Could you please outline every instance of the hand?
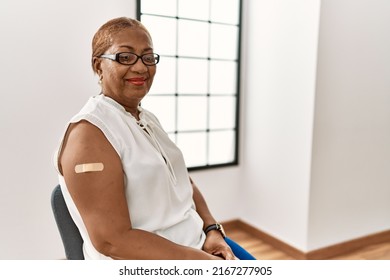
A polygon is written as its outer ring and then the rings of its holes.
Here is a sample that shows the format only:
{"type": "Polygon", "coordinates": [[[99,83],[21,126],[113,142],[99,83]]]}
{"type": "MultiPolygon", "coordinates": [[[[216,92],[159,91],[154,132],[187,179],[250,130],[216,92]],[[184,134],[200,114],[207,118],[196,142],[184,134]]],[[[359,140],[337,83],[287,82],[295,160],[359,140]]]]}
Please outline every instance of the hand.
{"type": "Polygon", "coordinates": [[[220,232],[214,230],[207,233],[206,240],[203,246],[203,250],[208,253],[226,260],[237,260],[231,249],[228,245],[224,240],[220,232]]]}

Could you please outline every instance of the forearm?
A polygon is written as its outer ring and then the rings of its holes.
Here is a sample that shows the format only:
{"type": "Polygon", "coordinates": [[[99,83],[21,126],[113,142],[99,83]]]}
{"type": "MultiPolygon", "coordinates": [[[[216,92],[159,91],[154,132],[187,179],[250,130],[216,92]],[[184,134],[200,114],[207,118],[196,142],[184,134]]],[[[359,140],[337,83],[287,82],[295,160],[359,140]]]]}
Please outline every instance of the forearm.
{"type": "Polygon", "coordinates": [[[203,251],[189,247],[179,245],[155,234],[141,230],[133,229],[127,231],[111,240],[100,245],[98,249],[101,253],[114,259],[153,260],[151,259],[160,260],[206,260],[219,259],[214,256],[203,251]]]}
{"type": "Polygon", "coordinates": [[[203,196],[196,185],[192,180],[190,177],[190,179],[191,183],[193,187],[193,198],[196,208],[196,210],[203,221],[204,223],[203,228],[207,227],[209,225],[217,223],[215,219],[212,215],[203,196]]]}

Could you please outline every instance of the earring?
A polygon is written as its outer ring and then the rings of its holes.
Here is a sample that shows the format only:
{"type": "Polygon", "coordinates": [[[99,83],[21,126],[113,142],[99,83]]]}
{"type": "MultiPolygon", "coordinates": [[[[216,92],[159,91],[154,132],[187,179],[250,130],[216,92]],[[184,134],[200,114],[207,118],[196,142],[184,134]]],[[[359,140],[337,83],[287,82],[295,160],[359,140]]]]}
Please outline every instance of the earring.
{"type": "Polygon", "coordinates": [[[98,82],[99,85],[102,85],[102,82],[103,78],[101,76],[98,82]]]}

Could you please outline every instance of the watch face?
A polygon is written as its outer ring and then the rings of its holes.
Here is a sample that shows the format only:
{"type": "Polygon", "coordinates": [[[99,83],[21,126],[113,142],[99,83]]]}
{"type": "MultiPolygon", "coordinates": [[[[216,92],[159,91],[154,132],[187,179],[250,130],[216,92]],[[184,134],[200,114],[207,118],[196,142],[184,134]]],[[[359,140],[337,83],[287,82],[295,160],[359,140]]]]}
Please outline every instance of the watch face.
{"type": "Polygon", "coordinates": [[[217,228],[221,233],[223,237],[226,237],[226,234],[222,225],[221,224],[217,224],[217,228]]]}

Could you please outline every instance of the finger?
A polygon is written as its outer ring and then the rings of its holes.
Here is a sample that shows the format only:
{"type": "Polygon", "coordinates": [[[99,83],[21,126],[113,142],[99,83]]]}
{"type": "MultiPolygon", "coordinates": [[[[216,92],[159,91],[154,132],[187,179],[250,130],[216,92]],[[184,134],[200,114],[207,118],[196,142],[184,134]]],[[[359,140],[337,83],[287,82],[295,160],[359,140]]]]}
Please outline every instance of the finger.
{"type": "Polygon", "coordinates": [[[223,251],[222,255],[224,256],[225,260],[235,260],[236,258],[234,254],[229,250],[225,250],[227,251],[223,251]]]}
{"type": "Polygon", "coordinates": [[[227,260],[238,260],[238,259],[234,254],[230,253],[229,253],[226,259],[227,260]]]}

